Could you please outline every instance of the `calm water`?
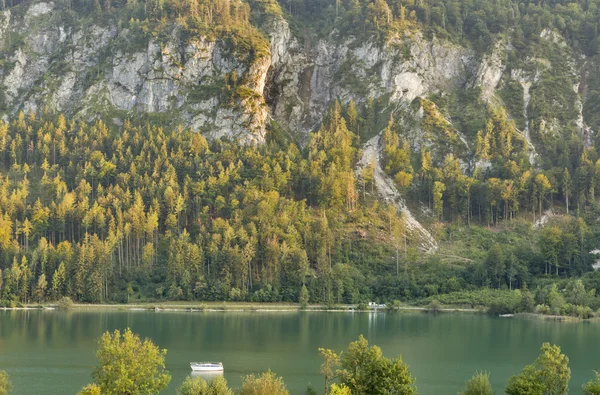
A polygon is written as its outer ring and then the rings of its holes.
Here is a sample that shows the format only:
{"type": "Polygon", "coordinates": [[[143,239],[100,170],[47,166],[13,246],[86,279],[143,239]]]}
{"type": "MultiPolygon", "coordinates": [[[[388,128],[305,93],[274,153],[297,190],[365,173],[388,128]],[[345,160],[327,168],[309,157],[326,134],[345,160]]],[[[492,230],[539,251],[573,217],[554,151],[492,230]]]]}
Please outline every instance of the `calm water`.
{"type": "Polygon", "coordinates": [[[586,323],[559,323],[497,318],[468,314],[458,315],[338,313],[271,313],[199,312],[191,313],[131,311],[117,312],[0,311],[0,369],[6,370],[14,381],[15,395],[59,395],[74,394],[90,380],[90,373],[95,361],[96,340],[103,331],[129,327],[135,332],[150,338],[161,347],[168,349],[167,366],[173,377],[167,395],[175,395],[175,389],[190,372],[189,362],[199,360],[223,361],[226,369],[225,376],[232,386],[239,386],[241,376],[270,369],[283,376],[292,394],[303,394],[308,383],[321,390],[322,380],[318,373],[320,362],[316,348],[323,347],[341,350],[363,333],[371,343],[381,346],[387,356],[402,354],[418,381],[420,394],[455,394],[476,369],[492,371],[492,381],[498,393],[502,393],[507,378],[535,359],[542,342],[547,341],[560,345],[570,358],[572,371],[572,393],[581,393],[581,384],[593,377],[593,370],[600,370],[600,324],[586,323]]]}

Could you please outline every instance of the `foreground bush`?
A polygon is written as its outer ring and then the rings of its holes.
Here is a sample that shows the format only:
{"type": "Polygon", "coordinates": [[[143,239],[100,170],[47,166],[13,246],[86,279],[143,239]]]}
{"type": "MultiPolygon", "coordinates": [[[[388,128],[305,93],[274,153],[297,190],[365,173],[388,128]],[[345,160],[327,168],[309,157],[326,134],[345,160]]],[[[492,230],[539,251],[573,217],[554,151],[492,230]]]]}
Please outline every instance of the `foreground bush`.
{"type": "Polygon", "coordinates": [[[285,386],[283,379],[270,371],[268,371],[257,377],[252,374],[245,377],[242,384],[240,395],[289,395],[289,393],[285,386]]]}
{"type": "Polygon", "coordinates": [[[8,375],[5,371],[0,371],[0,395],[5,395],[9,394],[12,390],[12,384],[8,375]]]}
{"type": "Polygon", "coordinates": [[[183,384],[177,390],[178,395],[233,395],[233,391],[228,387],[227,382],[223,376],[217,376],[209,383],[205,380],[199,377],[191,378],[192,377],[187,377],[183,384]]]}
{"type": "Polygon", "coordinates": [[[467,381],[465,385],[465,389],[459,395],[492,395],[495,393],[492,388],[491,384],[489,380],[489,372],[477,372],[471,379],[467,381]]]}

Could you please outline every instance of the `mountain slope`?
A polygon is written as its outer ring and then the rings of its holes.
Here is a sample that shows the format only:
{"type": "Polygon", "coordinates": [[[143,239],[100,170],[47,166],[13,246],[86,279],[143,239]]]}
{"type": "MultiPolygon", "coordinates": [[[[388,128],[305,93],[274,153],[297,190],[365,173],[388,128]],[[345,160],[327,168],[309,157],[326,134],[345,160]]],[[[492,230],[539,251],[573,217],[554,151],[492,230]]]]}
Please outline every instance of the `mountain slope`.
{"type": "Polygon", "coordinates": [[[464,289],[518,287],[582,276],[595,286],[590,253],[600,238],[597,227],[600,157],[597,151],[598,41],[595,27],[600,2],[553,3],[434,0],[429,2],[399,1],[252,1],[202,0],[99,1],[72,0],[61,2],[16,2],[3,9],[0,26],[0,110],[4,120],[0,125],[0,298],[10,302],[67,296],[86,301],[122,300],[133,289],[139,298],[224,300],[297,301],[301,287],[307,286],[311,301],[322,303],[360,302],[370,298],[412,300],[464,289]]]}
{"type": "MultiPolygon", "coordinates": [[[[450,94],[466,89],[479,89],[482,99],[477,106],[506,105],[524,134],[534,122],[531,134],[541,139],[563,127],[575,127],[581,135],[590,133],[582,114],[587,82],[578,71],[582,67],[581,54],[571,49],[557,32],[550,29],[542,30],[536,43],[517,49],[511,37],[499,40],[483,54],[441,38],[429,38],[414,29],[404,29],[383,39],[367,34],[344,34],[335,29],[323,37],[306,31],[300,35],[292,32],[288,19],[295,23],[293,16],[283,14],[275,3],[251,3],[250,10],[240,11],[241,5],[230,4],[235,22],[213,21],[213,27],[196,27],[185,17],[167,16],[169,11],[151,12],[151,7],[127,5],[105,11],[91,11],[83,5],[74,10],[61,3],[26,3],[4,10],[0,30],[4,44],[2,72],[4,114],[14,114],[20,109],[50,109],[90,119],[103,114],[121,120],[135,115],[154,114],[169,121],[179,122],[213,136],[236,136],[249,141],[263,141],[266,123],[273,119],[286,129],[305,133],[318,127],[327,108],[336,100],[366,105],[368,99],[379,100],[381,110],[387,113],[400,111],[417,98],[450,94]],[[547,84],[556,77],[560,83],[557,87],[571,86],[571,90],[550,98],[547,84]],[[516,103],[518,91],[523,91],[531,110],[526,112],[516,103]],[[220,30],[219,23],[233,25],[220,30]]],[[[475,130],[465,133],[472,141],[475,130]]],[[[453,117],[455,110],[448,108],[447,115],[453,117]]],[[[592,59],[586,62],[588,70],[594,64],[592,59]]]]}

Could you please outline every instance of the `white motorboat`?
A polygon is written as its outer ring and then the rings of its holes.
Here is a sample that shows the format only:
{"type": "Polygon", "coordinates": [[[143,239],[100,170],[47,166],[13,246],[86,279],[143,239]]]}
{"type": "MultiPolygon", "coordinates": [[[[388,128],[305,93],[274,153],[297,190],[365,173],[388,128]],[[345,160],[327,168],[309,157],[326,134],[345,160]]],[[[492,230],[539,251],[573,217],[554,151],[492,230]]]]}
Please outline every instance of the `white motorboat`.
{"type": "Polygon", "coordinates": [[[224,370],[223,365],[221,362],[191,362],[190,364],[192,371],[197,372],[211,372],[222,371],[224,370]]]}

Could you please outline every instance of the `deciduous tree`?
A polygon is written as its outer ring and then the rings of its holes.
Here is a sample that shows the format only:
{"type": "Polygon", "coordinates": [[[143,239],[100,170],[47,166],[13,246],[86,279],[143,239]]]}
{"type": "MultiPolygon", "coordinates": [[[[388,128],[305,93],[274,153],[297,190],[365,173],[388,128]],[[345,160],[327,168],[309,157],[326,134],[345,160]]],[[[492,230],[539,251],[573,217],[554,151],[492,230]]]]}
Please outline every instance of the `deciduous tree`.
{"type": "Polygon", "coordinates": [[[340,357],[341,370],[338,372],[340,383],[349,388],[352,394],[359,395],[372,395],[385,394],[412,395],[416,393],[415,381],[406,365],[399,356],[394,359],[389,359],[383,356],[381,349],[377,346],[369,346],[367,340],[361,335],[357,341],[350,343],[349,347],[340,357]]]}
{"type": "Polygon", "coordinates": [[[102,395],[130,395],[134,394],[145,395],[157,394],[166,388],[171,379],[170,374],[166,371],[164,359],[166,354],[166,349],[160,349],[148,339],[142,341],[139,336],[133,333],[129,328],[122,333],[118,329],[112,333],[106,332],[99,338],[97,356],[99,363],[92,373],[94,384],[100,387],[102,395]]]}
{"type": "Polygon", "coordinates": [[[521,373],[510,378],[506,390],[506,394],[511,395],[535,394],[546,395],[563,395],[568,393],[568,385],[571,375],[571,371],[568,365],[569,359],[565,355],[561,353],[560,347],[548,343],[544,343],[541,348],[539,356],[532,365],[527,365],[521,373]]]}

